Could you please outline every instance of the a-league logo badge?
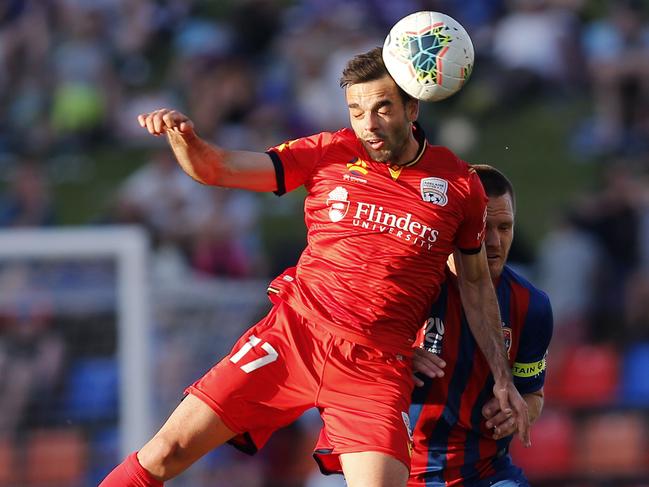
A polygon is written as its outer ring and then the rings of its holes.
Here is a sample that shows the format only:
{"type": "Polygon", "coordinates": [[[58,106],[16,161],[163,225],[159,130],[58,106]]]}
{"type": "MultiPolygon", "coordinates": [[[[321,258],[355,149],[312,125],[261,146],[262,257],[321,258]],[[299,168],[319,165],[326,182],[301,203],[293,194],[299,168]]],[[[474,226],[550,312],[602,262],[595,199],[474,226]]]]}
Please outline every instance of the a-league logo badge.
{"type": "Polygon", "coordinates": [[[448,202],[447,192],[448,186],[448,182],[440,178],[430,177],[421,179],[420,187],[421,189],[421,194],[423,201],[429,202],[441,206],[445,206],[448,202]]]}
{"type": "Polygon", "coordinates": [[[326,203],[329,208],[329,217],[331,221],[335,223],[341,221],[345,216],[349,208],[348,192],[345,188],[338,186],[328,194],[328,198],[326,203]]]}

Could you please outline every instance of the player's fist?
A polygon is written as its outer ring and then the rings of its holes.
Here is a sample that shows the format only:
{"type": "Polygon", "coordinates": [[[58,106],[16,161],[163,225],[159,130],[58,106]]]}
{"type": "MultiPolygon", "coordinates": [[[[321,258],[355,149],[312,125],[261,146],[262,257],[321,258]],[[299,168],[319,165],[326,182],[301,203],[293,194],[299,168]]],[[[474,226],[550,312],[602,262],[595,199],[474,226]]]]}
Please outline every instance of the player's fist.
{"type": "Polygon", "coordinates": [[[517,424],[516,420],[511,414],[507,414],[501,411],[498,399],[494,397],[485,404],[482,409],[482,414],[485,419],[485,424],[486,428],[492,431],[493,439],[497,440],[516,433],[517,429],[517,424]]]}
{"type": "Polygon", "coordinates": [[[499,405],[500,411],[506,415],[514,417],[516,422],[516,428],[519,438],[525,447],[531,446],[530,437],[530,424],[528,406],[526,402],[515,387],[511,380],[496,381],[493,388],[494,396],[497,400],[499,405]]]}
{"type": "Polygon", "coordinates": [[[141,127],[146,129],[151,134],[157,136],[161,135],[167,132],[172,132],[180,135],[186,138],[195,136],[193,122],[185,115],[179,111],[163,108],[151,112],[138,115],[137,119],[141,127]]]}

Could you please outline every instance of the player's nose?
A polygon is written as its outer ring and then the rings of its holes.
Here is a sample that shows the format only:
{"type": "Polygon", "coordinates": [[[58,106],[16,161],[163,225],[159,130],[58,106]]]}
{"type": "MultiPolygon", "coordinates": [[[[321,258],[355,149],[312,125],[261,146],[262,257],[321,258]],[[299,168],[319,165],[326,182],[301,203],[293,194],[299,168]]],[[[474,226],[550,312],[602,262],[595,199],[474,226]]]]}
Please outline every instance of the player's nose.
{"type": "Polygon", "coordinates": [[[374,133],[378,128],[378,115],[368,112],[364,118],[363,122],[365,131],[369,133],[374,133]]]}
{"type": "Polygon", "coordinates": [[[497,232],[489,230],[488,230],[486,231],[485,240],[485,245],[488,249],[489,247],[493,248],[498,248],[500,245],[500,238],[497,232]]]}

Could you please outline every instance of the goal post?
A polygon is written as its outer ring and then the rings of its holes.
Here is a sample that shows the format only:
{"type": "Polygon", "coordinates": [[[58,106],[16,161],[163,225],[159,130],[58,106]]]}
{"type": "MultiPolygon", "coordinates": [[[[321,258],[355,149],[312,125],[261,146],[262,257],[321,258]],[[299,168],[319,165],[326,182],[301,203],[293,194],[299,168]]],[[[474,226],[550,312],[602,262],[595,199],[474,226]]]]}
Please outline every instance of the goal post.
{"type": "Polygon", "coordinates": [[[94,227],[72,227],[13,229],[0,230],[0,261],[5,262],[24,259],[72,259],[81,261],[95,259],[114,259],[116,271],[116,282],[117,358],[119,370],[119,408],[118,415],[119,447],[122,457],[140,447],[152,434],[152,380],[150,344],[151,323],[150,294],[148,268],[150,250],[148,236],[140,227],[107,225],[94,227]]]}

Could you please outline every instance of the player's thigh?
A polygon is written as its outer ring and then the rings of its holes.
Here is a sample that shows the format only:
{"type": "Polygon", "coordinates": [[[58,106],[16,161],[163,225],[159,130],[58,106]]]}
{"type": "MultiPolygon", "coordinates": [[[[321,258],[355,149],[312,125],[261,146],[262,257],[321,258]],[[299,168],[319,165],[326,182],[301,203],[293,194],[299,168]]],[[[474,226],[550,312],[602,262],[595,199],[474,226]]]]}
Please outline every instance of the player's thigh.
{"type": "Polygon", "coordinates": [[[300,317],[286,305],[282,304],[273,308],[265,318],[245,333],[234,346],[230,353],[186,390],[210,406],[229,428],[238,433],[279,428],[295,420],[305,410],[314,405],[318,384],[318,377],[313,371],[317,349],[322,346],[311,333],[300,317]]]}
{"type": "Polygon", "coordinates": [[[314,453],[324,472],[339,472],[343,469],[339,458],[343,454],[362,452],[379,452],[394,458],[407,467],[411,460],[410,453],[412,442],[408,412],[413,383],[409,360],[397,354],[385,352],[341,340],[331,352],[325,376],[327,380],[320,391],[319,404],[324,425],[314,453]]]}
{"type": "Polygon", "coordinates": [[[408,468],[399,460],[392,456],[379,452],[365,451],[367,452],[346,453],[340,455],[340,460],[345,478],[348,487],[405,487],[406,485],[409,473],[408,468]]]}
{"type": "Polygon", "coordinates": [[[233,437],[235,433],[229,429],[211,407],[195,396],[190,394],[184,398],[155,436],[138,451],[138,459],[145,468],[155,475],[168,478],[181,472],[194,462],[211,450],[221,445],[233,437]]]}

